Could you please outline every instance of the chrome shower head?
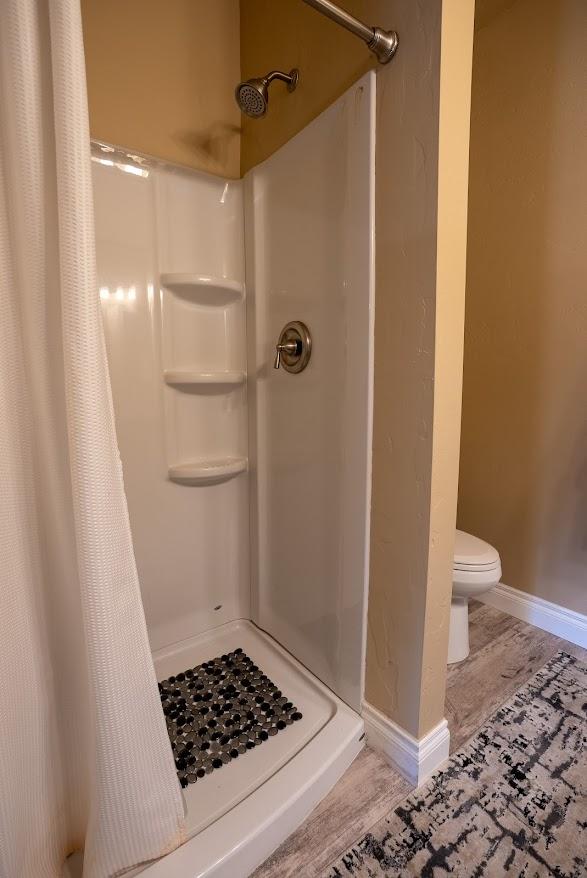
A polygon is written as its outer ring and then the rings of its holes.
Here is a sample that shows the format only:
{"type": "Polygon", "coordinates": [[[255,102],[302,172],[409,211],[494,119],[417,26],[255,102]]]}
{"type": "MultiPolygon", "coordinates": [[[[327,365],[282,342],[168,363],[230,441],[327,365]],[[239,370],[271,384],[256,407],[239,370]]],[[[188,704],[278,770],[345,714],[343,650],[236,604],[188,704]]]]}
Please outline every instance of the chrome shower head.
{"type": "Polygon", "coordinates": [[[264,78],[256,78],[239,84],[235,92],[237,102],[242,112],[251,117],[260,117],[266,114],[268,102],[268,92],[267,83],[264,78]]]}
{"type": "Polygon", "coordinates": [[[294,68],[287,74],[280,71],[272,71],[264,77],[252,79],[239,83],[235,91],[235,97],[241,111],[252,118],[260,118],[266,114],[269,100],[268,87],[273,80],[277,79],[287,83],[288,91],[293,92],[298,84],[299,76],[299,71],[294,68]]]}

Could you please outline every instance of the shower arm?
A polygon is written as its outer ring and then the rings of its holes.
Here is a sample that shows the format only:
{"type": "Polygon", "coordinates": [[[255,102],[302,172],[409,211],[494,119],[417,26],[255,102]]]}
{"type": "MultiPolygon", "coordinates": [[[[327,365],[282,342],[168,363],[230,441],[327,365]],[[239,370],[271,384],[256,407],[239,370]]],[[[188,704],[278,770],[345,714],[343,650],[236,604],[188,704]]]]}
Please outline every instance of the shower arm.
{"type": "Polygon", "coordinates": [[[287,83],[288,89],[290,91],[294,91],[297,85],[299,76],[297,69],[294,69],[288,74],[275,70],[268,73],[264,78],[268,86],[273,80],[278,80],[287,83]]]}
{"type": "Polygon", "coordinates": [[[332,20],[363,40],[371,51],[377,58],[380,63],[385,64],[391,60],[397,50],[398,42],[398,34],[394,31],[386,31],[378,27],[369,27],[329,0],[302,0],[308,5],[332,20]]]}

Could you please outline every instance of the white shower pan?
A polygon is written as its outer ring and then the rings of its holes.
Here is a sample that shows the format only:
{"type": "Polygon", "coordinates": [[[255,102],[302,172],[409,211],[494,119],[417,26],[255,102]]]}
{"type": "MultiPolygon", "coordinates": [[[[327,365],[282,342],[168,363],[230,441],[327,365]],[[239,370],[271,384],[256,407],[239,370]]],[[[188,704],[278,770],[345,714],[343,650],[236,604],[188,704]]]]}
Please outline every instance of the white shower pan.
{"type": "Polygon", "coordinates": [[[302,719],[233,762],[213,772],[185,789],[186,817],[189,840],[175,851],[139,872],[151,878],[245,878],[275,850],[312,810],[336,782],[361,750],[364,732],[362,719],[271,638],[249,621],[239,620],[157,652],[154,656],[158,679],[163,679],[240,647],[289,698],[303,715],[302,719]]]}

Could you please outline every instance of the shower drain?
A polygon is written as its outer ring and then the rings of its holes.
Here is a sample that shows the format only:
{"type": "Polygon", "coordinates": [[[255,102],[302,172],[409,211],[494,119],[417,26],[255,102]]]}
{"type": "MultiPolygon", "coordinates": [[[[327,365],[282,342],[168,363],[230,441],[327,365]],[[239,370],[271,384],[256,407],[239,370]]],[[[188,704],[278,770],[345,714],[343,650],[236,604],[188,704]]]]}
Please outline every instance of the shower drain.
{"type": "Polygon", "coordinates": [[[160,682],[159,690],[180,784],[185,787],[258,746],[303,717],[295,706],[239,647],[232,652],[212,659],[160,682]]]}

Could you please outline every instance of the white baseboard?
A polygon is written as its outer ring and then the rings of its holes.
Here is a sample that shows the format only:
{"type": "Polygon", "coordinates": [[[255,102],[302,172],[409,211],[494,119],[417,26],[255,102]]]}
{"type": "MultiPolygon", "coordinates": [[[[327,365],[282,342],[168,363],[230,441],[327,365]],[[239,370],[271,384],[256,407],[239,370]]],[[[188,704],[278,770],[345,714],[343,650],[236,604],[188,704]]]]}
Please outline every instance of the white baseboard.
{"type": "Polygon", "coordinates": [[[364,702],[362,711],[365,727],[367,742],[372,748],[377,750],[410,782],[419,786],[448,759],[449,751],[450,735],[446,719],[442,720],[437,726],[421,739],[415,738],[371,705],[364,702]]]}
{"type": "Polygon", "coordinates": [[[587,616],[560,606],[556,604],[511,587],[501,583],[478,599],[483,602],[526,622],[560,637],[574,644],[587,648],[587,616]]]}

